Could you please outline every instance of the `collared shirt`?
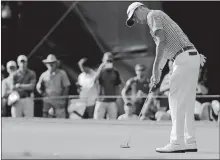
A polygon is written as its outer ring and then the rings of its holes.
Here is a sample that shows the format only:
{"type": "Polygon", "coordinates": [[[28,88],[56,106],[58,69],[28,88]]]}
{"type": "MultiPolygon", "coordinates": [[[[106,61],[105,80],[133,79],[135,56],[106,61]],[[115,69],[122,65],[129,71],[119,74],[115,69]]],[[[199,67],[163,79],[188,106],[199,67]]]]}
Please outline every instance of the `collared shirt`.
{"type": "Polygon", "coordinates": [[[151,34],[154,40],[156,45],[158,45],[159,42],[156,40],[155,33],[158,30],[163,30],[165,35],[165,43],[164,54],[164,58],[168,59],[172,59],[176,53],[184,47],[189,46],[194,46],[189,40],[188,38],[179,26],[166,14],[162,11],[158,10],[151,10],[147,16],[147,22],[149,26],[150,30],[150,34],[151,34]]]}
{"type": "MultiPolygon", "coordinates": [[[[121,79],[118,71],[114,69],[103,69],[101,72],[99,80],[100,90],[99,95],[108,96],[116,96],[119,89],[119,85],[121,84],[121,79]]],[[[102,102],[115,102],[116,100],[116,98],[99,98],[99,101],[102,102]]]]}
{"type": "MultiPolygon", "coordinates": [[[[38,84],[37,82],[37,87],[42,89],[43,92],[47,94],[45,95],[49,97],[52,96],[63,96],[63,92],[65,87],[69,87],[71,85],[68,77],[65,71],[61,69],[57,69],[56,71],[51,74],[48,70],[43,73],[42,74],[39,79],[38,84]]],[[[58,99],[57,103],[59,100],[61,103],[61,99],[58,99]]],[[[48,101],[54,102],[54,100],[50,100],[48,101]]],[[[63,104],[63,101],[62,102],[63,104]]]]}
{"type": "MultiPolygon", "coordinates": [[[[21,84],[31,84],[35,85],[36,83],[36,74],[33,70],[29,69],[28,69],[24,71],[22,71],[18,69],[15,73],[13,77],[14,84],[20,83],[21,84]]],[[[34,87],[33,90],[27,90],[19,89],[17,90],[21,98],[24,97],[29,97],[30,95],[34,90],[34,87]]]]}
{"type": "Polygon", "coordinates": [[[139,90],[146,94],[148,94],[149,88],[149,79],[144,79],[146,80],[141,81],[136,77],[135,77],[128,79],[128,81],[126,83],[125,87],[126,91],[130,91],[131,93],[131,95],[135,95],[137,94],[139,90]]]}

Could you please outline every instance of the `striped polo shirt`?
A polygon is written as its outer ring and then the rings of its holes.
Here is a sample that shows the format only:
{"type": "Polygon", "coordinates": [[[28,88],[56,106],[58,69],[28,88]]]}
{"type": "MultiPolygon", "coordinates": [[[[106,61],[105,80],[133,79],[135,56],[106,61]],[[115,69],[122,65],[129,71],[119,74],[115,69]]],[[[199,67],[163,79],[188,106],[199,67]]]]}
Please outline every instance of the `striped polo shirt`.
{"type": "Polygon", "coordinates": [[[156,45],[158,45],[158,43],[155,37],[155,31],[161,29],[164,31],[165,37],[165,43],[164,54],[164,58],[168,59],[172,59],[176,53],[184,47],[189,46],[194,46],[189,40],[188,38],[179,26],[166,14],[162,11],[158,10],[151,10],[147,16],[147,22],[149,26],[150,30],[150,34],[151,34],[154,40],[156,45]]]}

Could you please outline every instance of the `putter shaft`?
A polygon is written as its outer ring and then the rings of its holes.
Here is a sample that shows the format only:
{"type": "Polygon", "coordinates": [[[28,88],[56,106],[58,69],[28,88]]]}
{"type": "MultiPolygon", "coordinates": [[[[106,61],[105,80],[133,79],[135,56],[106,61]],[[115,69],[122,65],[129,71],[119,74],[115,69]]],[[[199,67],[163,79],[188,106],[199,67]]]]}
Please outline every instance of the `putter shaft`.
{"type": "MultiPolygon", "coordinates": [[[[128,140],[126,144],[128,147],[129,148],[130,148],[129,145],[130,141],[134,131],[134,128],[133,128],[128,140]]],[[[149,89],[149,94],[148,92],[147,99],[144,101],[148,100],[148,97],[151,92],[152,92],[152,90],[155,86],[155,85],[149,89]]],[[[138,119],[140,119],[143,108],[143,106],[139,114],[138,119]]],[[[122,148],[124,148],[123,146],[122,148]]]]}

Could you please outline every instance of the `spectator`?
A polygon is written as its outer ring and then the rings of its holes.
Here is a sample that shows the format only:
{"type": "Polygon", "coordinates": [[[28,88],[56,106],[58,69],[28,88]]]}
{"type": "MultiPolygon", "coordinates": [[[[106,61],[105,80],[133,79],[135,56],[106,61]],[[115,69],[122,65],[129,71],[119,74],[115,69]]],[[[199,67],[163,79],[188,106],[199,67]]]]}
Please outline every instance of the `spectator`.
{"type": "Polygon", "coordinates": [[[128,103],[124,105],[124,108],[125,114],[119,116],[118,119],[119,120],[138,120],[138,116],[135,114],[133,114],[135,110],[135,109],[131,103],[128,103]]]}
{"type": "Polygon", "coordinates": [[[135,67],[136,76],[132,78],[131,78],[126,82],[125,86],[122,90],[122,96],[125,103],[125,104],[130,103],[134,106],[135,110],[135,114],[139,115],[140,112],[142,108],[146,98],[143,98],[143,96],[147,96],[147,95],[149,91],[149,79],[146,78],[145,71],[146,69],[144,65],[137,64],[135,67]],[[132,98],[128,98],[128,95],[131,95],[132,98]]]}
{"type": "Polygon", "coordinates": [[[63,96],[67,96],[69,92],[70,82],[65,71],[61,69],[57,68],[57,58],[52,54],[51,54],[47,56],[47,59],[43,60],[43,62],[46,66],[48,70],[43,73],[42,73],[37,84],[36,88],[39,93],[40,94],[44,97],[49,97],[43,99],[43,117],[50,117],[49,113],[50,109],[54,111],[55,117],[60,118],[66,118],[66,110],[67,102],[66,98],[56,98],[54,97],[63,96]]]}
{"type": "Polygon", "coordinates": [[[11,107],[7,105],[8,97],[13,91],[13,86],[14,88],[13,81],[13,73],[14,75],[17,69],[17,65],[15,61],[9,61],[6,66],[7,70],[7,71],[9,74],[10,75],[6,78],[2,80],[2,109],[1,107],[2,111],[2,116],[9,116],[9,114],[7,113],[11,112],[7,109],[11,107]]]}
{"type": "Polygon", "coordinates": [[[92,70],[87,64],[87,60],[86,58],[82,58],[78,63],[80,69],[82,73],[78,76],[78,81],[77,83],[79,87],[79,92],[81,100],[82,99],[86,98],[86,106],[85,113],[83,117],[86,118],[93,118],[93,116],[95,105],[96,99],[98,96],[98,86],[96,82],[95,84],[95,71],[92,70]]]}
{"type": "Polygon", "coordinates": [[[15,73],[13,77],[14,85],[14,90],[18,92],[20,99],[15,103],[13,104],[11,109],[12,117],[24,117],[22,116],[29,117],[33,117],[34,115],[34,107],[33,94],[36,82],[36,75],[34,71],[28,68],[28,58],[24,55],[19,55],[17,59],[17,63],[19,67],[19,68],[15,73]]]}
{"type": "MultiPolygon", "coordinates": [[[[99,96],[115,96],[119,94],[119,92],[121,81],[119,73],[114,67],[113,57],[112,53],[108,52],[104,54],[103,58],[103,62],[99,67],[96,73],[95,79],[98,83],[100,88],[99,96]]],[[[118,108],[116,102],[116,98],[104,98],[102,97],[97,99],[94,112],[94,119],[104,119],[106,113],[108,119],[117,119],[118,108]]]]}

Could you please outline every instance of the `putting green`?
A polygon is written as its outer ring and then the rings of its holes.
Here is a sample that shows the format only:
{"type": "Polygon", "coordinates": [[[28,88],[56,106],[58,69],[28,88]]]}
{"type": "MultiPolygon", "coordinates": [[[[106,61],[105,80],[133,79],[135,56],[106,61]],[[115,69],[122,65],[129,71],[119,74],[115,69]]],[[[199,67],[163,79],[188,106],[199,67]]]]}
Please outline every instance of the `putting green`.
{"type": "Polygon", "coordinates": [[[171,122],[133,121],[111,121],[105,120],[101,121],[93,120],[78,120],[56,119],[24,118],[13,119],[11,118],[2,118],[2,158],[26,158],[30,159],[35,158],[75,158],[73,159],[92,158],[94,159],[99,158],[112,159],[116,158],[129,159],[155,158],[168,159],[179,159],[177,158],[186,159],[215,159],[219,158],[219,124],[212,122],[196,122],[197,129],[196,132],[199,153],[187,153],[165,154],[156,153],[154,148],[163,146],[168,142],[171,126],[171,122]],[[130,144],[131,148],[120,148],[120,145],[125,143],[133,129],[135,129],[132,135],[131,143],[130,144]]]}

